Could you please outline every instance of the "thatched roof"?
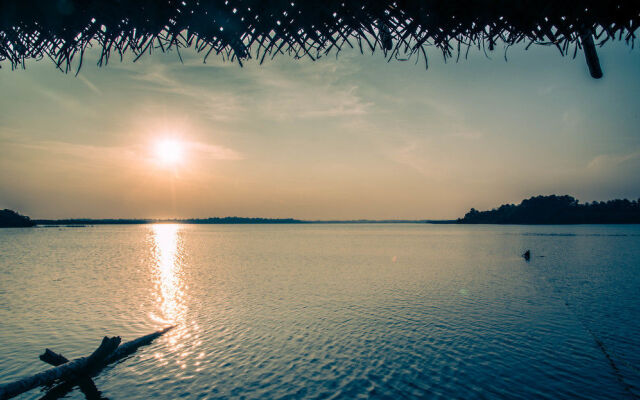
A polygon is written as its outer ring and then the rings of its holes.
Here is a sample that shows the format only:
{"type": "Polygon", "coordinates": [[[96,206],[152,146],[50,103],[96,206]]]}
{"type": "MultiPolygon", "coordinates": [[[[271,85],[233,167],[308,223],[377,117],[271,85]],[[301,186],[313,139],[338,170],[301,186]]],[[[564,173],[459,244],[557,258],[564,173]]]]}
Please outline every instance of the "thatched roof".
{"type": "Polygon", "coordinates": [[[595,48],[611,40],[624,40],[632,47],[640,20],[640,1],[636,0],[360,0],[197,0],[12,0],[0,2],[0,66],[8,60],[12,67],[23,66],[27,59],[51,58],[63,71],[81,67],[84,51],[91,46],[102,48],[97,64],[104,65],[112,55],[121,56],[128,52],[138,57],[159,49],[193,47],[206,58],[213,54],[241,63],[248,59],[262,60],[281,54],[314,59],[349,46],[366,51],[381,51],[390,59],[423,58],[426,66],[429,46],[438,48],[446,58],[464,56],[471,47],[491,52],[497,46],[521,43],[556,46],[561,55],[575,55],[583,48],[592,76],[601,77],[595,48]]]}

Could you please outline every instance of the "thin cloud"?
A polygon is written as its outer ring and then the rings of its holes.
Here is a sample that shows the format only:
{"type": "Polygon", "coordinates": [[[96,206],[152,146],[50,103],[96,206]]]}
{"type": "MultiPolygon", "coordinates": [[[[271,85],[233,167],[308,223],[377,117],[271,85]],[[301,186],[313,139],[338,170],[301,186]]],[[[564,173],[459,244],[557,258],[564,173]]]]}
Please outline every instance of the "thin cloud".
{"type": "Polygon", "coordinates": [[[587,164],[587,168],[593,170],[598,170],[613,169],[618,167],[624,164],[629,162],[640,161],[640,150],[632,153],[626,154],[605,154],[599,155],[594,158],[587,164]]]}
{"type": "Polygon", "coordinates": [[[197,153],[204,158],[218,160],[243,160],[244,156],[236,151],[232,149],[223,146],[208,144],[200,142],[189,142],[186,146],[188,150],[191,150],[197,153]]]}
{"type": "MultiPolygon", "coordinates": [[[[78,159],[90,160],[93,164],[99,161],[104,161],[111,164],[116,160],[126,160],[130,161],[145,160],[151,158],[148,145],[136,144],[128,146],[104,146],[77,144],[59,141],[29,141],[16,138],[13,140],[5,140],[6,144],[11,144],[15,146],[35,151],[43,151],[51,154],[66,155],[78,159]]],[[[187,152],[191,153],[191,157],[209,160],[241,160],[245,157],[240,153],[230,148],[218,145],[192,141],[188,141],[183,143],[187,152]]]]}
{"type": "Polygon", "coordinates": [[[102,95],[103,94],[101,90],[90,81],[83,75],[78,75],[77,78],[83,83],[93,92],[98,95],[102,95]]]}
{"type": "Polygon", "coordinates": [[[137,73],[133,75],[134,79],[143,83],[143,89],[148,90],[157,91],[168,94],[174,95],[184,101],[184,98],[190,99],[192,105],[198,113],[204,116],[208,119],[216,122],[227,121],[239,118],[244,110],[238,97],[228,92],[204,86],[195,86],[178,80],[170,76],[171,69],[164,65],[156,65],[142,73],[137,73]]]}

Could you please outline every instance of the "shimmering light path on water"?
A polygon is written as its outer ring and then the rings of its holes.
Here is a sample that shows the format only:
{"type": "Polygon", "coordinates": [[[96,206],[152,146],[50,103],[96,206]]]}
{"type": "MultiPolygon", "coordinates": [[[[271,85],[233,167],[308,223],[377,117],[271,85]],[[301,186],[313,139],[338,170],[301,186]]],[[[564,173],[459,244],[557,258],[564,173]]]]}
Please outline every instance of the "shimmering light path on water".
{"type": "MultiPolygon", "coordinates": [[[[91,353],[103,335],[121,335],[125,341],[169,324],[178,324],[175,330],[94,378],[97,386],[110,399],[181,398],[576,398],[635,398],[640,392],[640,226],[570,226],[306,225],[203,226],[170,224],[71,228],[0,229],[0,383],[47,368],[36,358],[46,346],[71,358],[91,353]],[[530,248],[534,257],[527,263],[519,255],[530,248]]],[[[22,398],[38,398],[44,393],[34,390],[22,398]]],[[[84,395],[77,389],[67,397],[80,400],[84,395]]]]}

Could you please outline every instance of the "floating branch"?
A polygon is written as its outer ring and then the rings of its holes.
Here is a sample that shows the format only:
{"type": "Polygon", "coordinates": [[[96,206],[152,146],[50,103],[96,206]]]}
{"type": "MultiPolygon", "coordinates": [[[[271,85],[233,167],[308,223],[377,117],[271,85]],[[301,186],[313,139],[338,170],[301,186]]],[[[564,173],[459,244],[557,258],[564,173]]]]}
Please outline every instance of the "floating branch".
{"type": "Polygon", "coordinates": [[[48,349],[39,358],[50,364],[58,366],[37,374],[23,378],[14,382],[0,385],[0,400],[9,399],[39,386],[50,385],[57,381],[74,382],[78,381],[93,384],[89,377],[91,373],[99,370],[108,364],[116,361],[136,351],[138,347],[148,344],[174,327],[172,326],[126,343],[120,346],[121,337],[104,337],[101,344],[90,356],[79,358],[69,361],[63,356],[48,349]]]}
{"type": "Polygon", "coordinates": [[[164,51],[192,47],[206,59],[212,54],[240,63],[253,57],[261,62],[267,57],[286,53],[296,59],[307,57],[314,60],[333,51],[338,52],[345,47],[369,48],[372,52],[381,51],[390,60],[426,56],[426,47],[436,47],[447,58],[465,53],[472,47],[493,51],[497,44],[554,45],[563,56],[584,49],[592,77],[600,76],[595,49],[610,40],[623,40],[632,47],[640,21],[640,2],[636,0],[501,0],[483,1],[461,0],[226,0],[145,0],[115,3],[107,0],[33,0],[0,2],[0,65],[7,60],[13,68],[25,65],[26,60],[50,58],[61,71],[79,70],[86,50],[92,47],[101,49],[97,65],[105,65],[113,54],[122,59],[126,53],[132,53],[135,59],[157,50],[164,51]]]}

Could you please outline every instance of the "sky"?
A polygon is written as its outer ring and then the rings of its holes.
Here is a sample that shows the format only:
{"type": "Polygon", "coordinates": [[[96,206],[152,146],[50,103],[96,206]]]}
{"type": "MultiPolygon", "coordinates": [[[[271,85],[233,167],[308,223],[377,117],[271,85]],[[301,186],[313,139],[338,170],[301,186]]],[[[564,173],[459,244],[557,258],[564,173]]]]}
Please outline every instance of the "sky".
{"type": "Polygon", "coordinates": [[[481,51],[472,51],[466,59],[443,61],[438,49],[428,50],[429,68],[421,61],[388,61],[380,54],[372,55],[353,50],[311,61],[280,56],[263,64],[249,62],[243,67],[211,56],[204,65],[201,55],[182,50],[183,63],[174,52],[148,54],[133,64],[131,55],[121,62],[114,57],[106,67],[96,67],[98,52],[87,53],[80,75],[61,73],[50,60],[28,61],[25,69],[13,69],[4,61],[0,73],[0,206],[37,218],[184,218],[217,216],[284,217],[307,219],[450,219],[460,217],[471,208],[488,209],[540,194],[569,194],[583,201],[640,198],[640,52],[620,43],[610,43],[598,51],[605,76],[600,80],[591,79],[582,54],[562,58],[553,47],[511,47],[507,54],[499,47],[487,57],[481,51]],[[172,143],[182,154],[171,164],[158,155],[158,143],[172,143]]]}

